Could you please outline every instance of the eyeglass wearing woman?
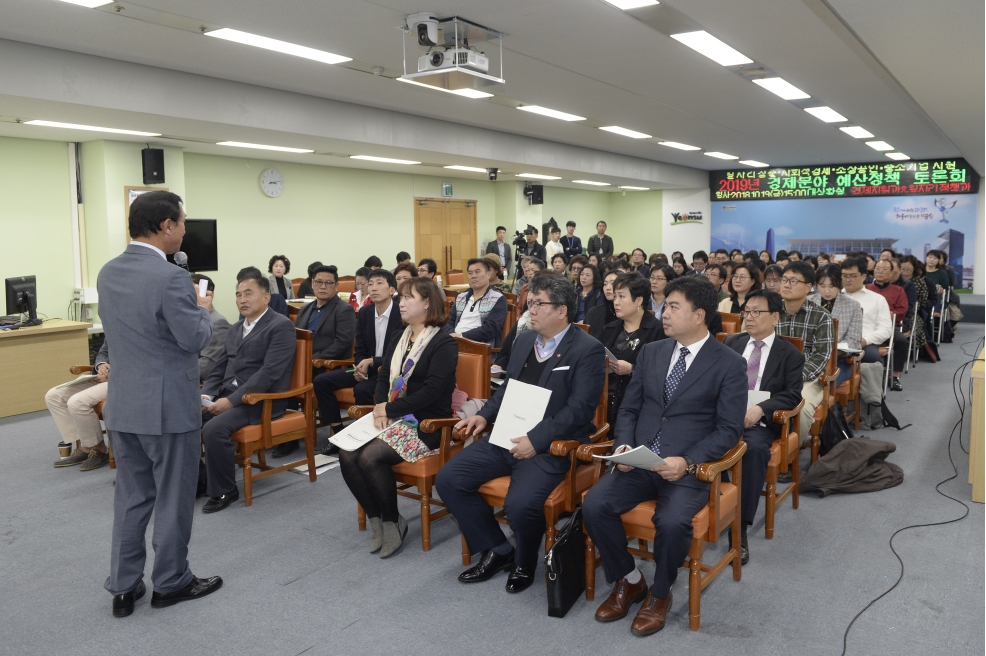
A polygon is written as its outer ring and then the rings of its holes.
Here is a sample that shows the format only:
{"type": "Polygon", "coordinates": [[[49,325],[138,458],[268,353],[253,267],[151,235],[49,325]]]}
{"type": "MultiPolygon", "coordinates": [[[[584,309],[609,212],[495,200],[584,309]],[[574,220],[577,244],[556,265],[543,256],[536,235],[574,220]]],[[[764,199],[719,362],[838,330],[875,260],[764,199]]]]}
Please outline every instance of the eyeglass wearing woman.
{"type": "Polygon", "coordinates": [[[720,311],[738,314],[742,309],[745,303],[747,294],[754,289],[760,289],[761,285],[759,268],[750,263],[744,262],[735,265],[729,283],[730,298],[724,299],[719,306],[720,311]]]}
{"type": "Polygon", "coordinates": [[[652,311],[658,323],[662,320],[665,306],[665,296],[664,291],[668,282],[676,278],[677,275],[672,267],[666,264],[658,264],[652,268],[649,281],[650,285],[651,297],[648,303],[648,309],[652,311]]]}

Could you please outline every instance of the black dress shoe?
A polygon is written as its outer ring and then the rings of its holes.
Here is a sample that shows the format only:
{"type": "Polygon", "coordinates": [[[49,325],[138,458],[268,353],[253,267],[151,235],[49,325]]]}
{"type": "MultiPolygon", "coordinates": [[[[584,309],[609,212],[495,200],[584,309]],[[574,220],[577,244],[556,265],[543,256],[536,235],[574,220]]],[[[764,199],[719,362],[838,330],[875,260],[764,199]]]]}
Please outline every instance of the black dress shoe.
{"type": "Polygon", "coordinates": [[[272,458],[284,458],[294,453],[299,447],[298,440],[294,440],[276,445],[272,452],[272,458]]]}
{"type": "Polygon", "coordinates": [[[528,568],[517,565],[515,565],[508,576],[505,588],[508,593],[519,593],[528,588],[533,583],[534,577],[534,568],[528,568]]]}
{"type": "Polygon", "coordinates": [[[238,490],[235,486],[232,491],[219,497],[212,497],[204,505],[202,509],[202,513],[212,513],[220,511],[226,508],[239,498],[239,494],[238,490]]]}
{"type": "Polygon", "coordinates": [[[514,565],[513,561],[514,555],[513,550],[504,555],[500,555],[492,550],[485,550],[481,555],[478,564],[468,569],[459,575],[458,580],[464,583],[469,583],[480,582],[488,580],[501,571],[511,569],[514,565]]]}
{"type": "MultiPolygon", "coordinates": [[[[743,525],[741,535],[741,544],[740,549],[741,565],[746,566],[749,561],[749,553],[747,533],[747,525],[743,525]]],[[[729,548],[733,549],[732,535],[730,531],[729,536],[729,548]]]]}
{"type": "Polygon", "coordinates": [[[319,452],[325,456],[337,456],[340,451],[339,447],[329,441],[324,448],[319,452]]]}
{"type": "Polygon", "coordinates": [[[154,608],[164,608],[185,601],[197,599],[208,595],[216,591],[222,586],[223,582],[221,577],[216,576],[204,579],[198,578],[193,578],[189,584],[183,589],[170,593],[163,593],[154,592],[152,595],[151,606],[154,608]]]}
{"type": "Polygon", "coordinates": [[[903,391],[902,385],[898,377],[893,377],[889,388],[893,391],[903,391]]]}
{"type": "Polygon", "coordinates": [[[145,595],[146,589],[144,582],[140,581],[134,589],[126,593],[115,595],[113,596],[112,605],[113,616],[120,618],[127,617],[133,613],[135,602],[145,595]]]}

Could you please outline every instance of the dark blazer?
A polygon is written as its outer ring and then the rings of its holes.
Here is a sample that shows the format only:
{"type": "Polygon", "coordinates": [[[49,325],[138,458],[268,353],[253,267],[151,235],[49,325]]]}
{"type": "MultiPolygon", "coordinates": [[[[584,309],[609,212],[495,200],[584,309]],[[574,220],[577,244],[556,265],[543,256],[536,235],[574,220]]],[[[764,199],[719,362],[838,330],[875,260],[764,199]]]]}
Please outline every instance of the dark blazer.
{"type": "Polygon", "coordinates": [[[644,263],[632,269],[638,273],[646,279],[648,279],[650,275],[650,264],[644,263]]]}
{"type": "MultiPolygon", "coordinates": [[[[771,393],[771,398],[758,404],[764,412],[764,422],[777,436],[781,433],[782,425],[773,422],[772,417],[775,410],[790,410],[796,407],[802,398],[803,378],[802,374],[805,361],[804,355],[792,344],[775,333],[775,338],[768,355],[761,380],[760,389],[771,393]]],[[[725,337],[724,344],[742,356],[750,338],[746,332],[725,337]]],[[[802,425],[802,433],[806,433],[808,428],[802,425]]]]}
{"type": "MultiPolygon", "coordinates": [[[[367,358],[373,358],[370,374],[375,375],[378,367],[383,364],[384,356],[375,357],[376,347],[376,338],[375,327],[376,309],[372,303],[361,308],[357,314],[356,342],[355,343],[354,362],[358,363],[367,358]]],[[[394,335],[403,332],[403,324],[401,320],[398,304],[398,297],[394,296],[392,300],[392,306],[386,331],[384,351],[394,335]]]]}
{"type": "MultiPolygon", "coordinates": [[[[540,377],[538,385],[552,391],[544,419],[527,434],[537,453],[534,460],[541,469],[550,473],[563,473],[569,468],[569,458],[550,455],[549,448],[554,440],[573,439],[585,443],[595,428],[592,422],[599,402],[605,376],[605,353],[601,343],[571,324],[540,377]]],[[[506,369],[506,382],[498,388],[478,414],[490,423],[494,423],[510,379],[518,379],[532,351],[538,334],[532,329],[520,333],[513,345],[511,357],[506,369]]]]}
{"type": "Polygon", "coordinates": [[[271,293],[270,298],[269,307],[277,313],[283,315],[281,316],[289,317],[289,312],[286,300],[279,293],[271,293]]]}
{"type": "Polygon", "coordinates": [[[607,324],[617,319],[612,307],[612,303],[604,300],[604,302],[591,308],[585,312],[582,322],[589,326],[589,334],[595,338],[600,339],[607,324]]]}
{"type": "Polygon", "coordinates": [[[605,296],[604,296],[601,288],[595,288],[583,297],[583,290],[580,285],[577,291],[578,296],[583,305],[582,309],[583,313],[581,318],[579,319],[584,320],[585,314],[592,308],[605,303],[605,296]]]}
{"type": "MultiPolygon", "coordinates": [[[[356,314],[351,306],[336,295],[327,302],[320,321],[314,333],[313,344],[313,359],[344,359],[353,356],[353,341],[356,331],[356,314]]],[[[298,328],[307,329],[309,318],[317,301],[313,301],[301,309],[295,323],[298,328]]]]}
{"type": "MultiPolygon", "coordinates": [[[[514,247],[510,242],[504,241],[505,264],[504,267],[507,272],[509,272],[511,267],[513,254],[512,252],[514,247]]],[[[495,238],[494,240],[488,243],[485,252],[487,254],[494,254],[499,255],[499,247],[495,238]]]]}
{"type": "Polygon", "coordinates": [[[213,367],[225,348],[225,338],[230,325],[223,315],[213,308],[210,316],[213,326],[213,336],[206,348],[200,352],[198,363],[201,380],[205,380],[211,372],[213,367]]]}
{"type": "Polygon", "coordinates": [[[573,256],[582,254],[583,250],[582,244],[580,238],[574,235],[570,238],[567,234],[560,237],[560,243],[562,243],[564,249],[563,253],[566,257],[569,261],[573,256]]]}
{"type": "MultiPolygon", "coordinates": [[[[642,346],[666,338],[663,328],[663,323],[658,321],[651,313],[645,311],[634,339],[640,339],[640,345],[634,352],[633,360],[627,360],[634,364],[641,351],[642,346]]],[[[617,319],[605,325],[599,338],[603,345],[611,350],[623,328],[623,319],[617,319]]]]}
{"type": "MultiPolygon", "coordinates": [[[[458,347],[455,339],[439,331],[426,346],[406,383],[406,397],[387,403],[385,409],[387,417],[395,419],[411,414],[419,420],[434,418],[452,418],[452,394],[456,384],[455,372],[458,356],[458,347]]],[[[389,397],[391,377],[390,364],[394,353],[404,331],[393,333],[389,339],[377,381],[375,397],[379,402],[389,397]]],[[[425,433],[419,430],[418,437],[431,449],[439,448],[441,432],[425,433]]]]}
{"type": "MultiPolygon", "coordinates": [[[[225,348],[202,387],[201,394],[214,397],[222,394],[236,407],[242,406],[242,395],[250,393],[281,392],[290,389],[291,375],[295,357],[296,345],[295,327],[290,320],[268,309],[244,340],[243,335],[243,318],[231,326],[227,333],[225,348]]],[[[263,403],[246,407],[251,422],[259,422],[262,413],[263,403]]],[[[273,401],[274,416],[280,416],[289,404],[289,400],[273,401]]]]}
{"type": "MultiPolygon", "coordinates": [[[[625,445],[647,447],[661,429],[661,455],[686,457],[698,464],[717,460],[738,442],[742,433],[748,395],[745,360],[711,334],[698,353],[666,406],[663,399],[667,373],[677,352],[677,342],[670,338],[642,346],[630,383],[627,388],[615,424],[615,448],[625,445]]],[[[706,490],[710,485],[689,474],[673,483],[706,490]]]]}
{"type": "Polygon", "coordinates": [[[544,246],[536,242],[534,244],[526,245],[522,250],[522,255],[531,257],[535,257],[543,261],[548,265],[546,251],[544,246]]]}
{"type": "Polygon", "coordinates": [[[600,254],[600,249],[602,257],[608,257],[614,254],[614,246],[612,238],[608,235],[604,235],[602,239],[596,234],[589,238],[586,252],[586,256],[593,254],[600,254]]]}

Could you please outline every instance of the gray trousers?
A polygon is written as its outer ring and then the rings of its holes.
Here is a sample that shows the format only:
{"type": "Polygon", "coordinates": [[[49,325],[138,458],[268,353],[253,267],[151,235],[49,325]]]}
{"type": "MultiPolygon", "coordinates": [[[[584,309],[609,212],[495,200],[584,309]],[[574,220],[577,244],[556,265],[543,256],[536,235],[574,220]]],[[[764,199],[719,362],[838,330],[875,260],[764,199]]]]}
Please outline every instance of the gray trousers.
{"type": "Polygon", "coordinates": [[[190,539],[198,474],[198,464],[200,449],[200,434],[198,430],[187,433],[154,435],[112,432],[112,445],[117,466],[114,505],[114,519],[111,554],[111,573],[103,586],[113,595],[132,591],[143,577],[146,554],[146,528],[153,511],[154,525],[152,540],[155,556],[152,576],[154,591],[167,594],[183,588],[194,578],[187,561],[188,543],[190,539]]]}

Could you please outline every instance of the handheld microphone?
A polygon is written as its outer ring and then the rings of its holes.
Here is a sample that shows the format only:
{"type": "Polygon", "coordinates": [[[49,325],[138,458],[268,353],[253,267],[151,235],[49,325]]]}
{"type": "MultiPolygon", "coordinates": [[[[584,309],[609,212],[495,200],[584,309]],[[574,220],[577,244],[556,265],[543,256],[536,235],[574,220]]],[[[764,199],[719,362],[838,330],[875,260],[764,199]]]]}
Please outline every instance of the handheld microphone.
{"type": "Polygon", "coordinates": [[[187,267],[188,258],[186,254],[182,251],[178,251],[174,253],[173,259],[176,265],[185,270],[188,271],[188,265],[187,267]]]}

